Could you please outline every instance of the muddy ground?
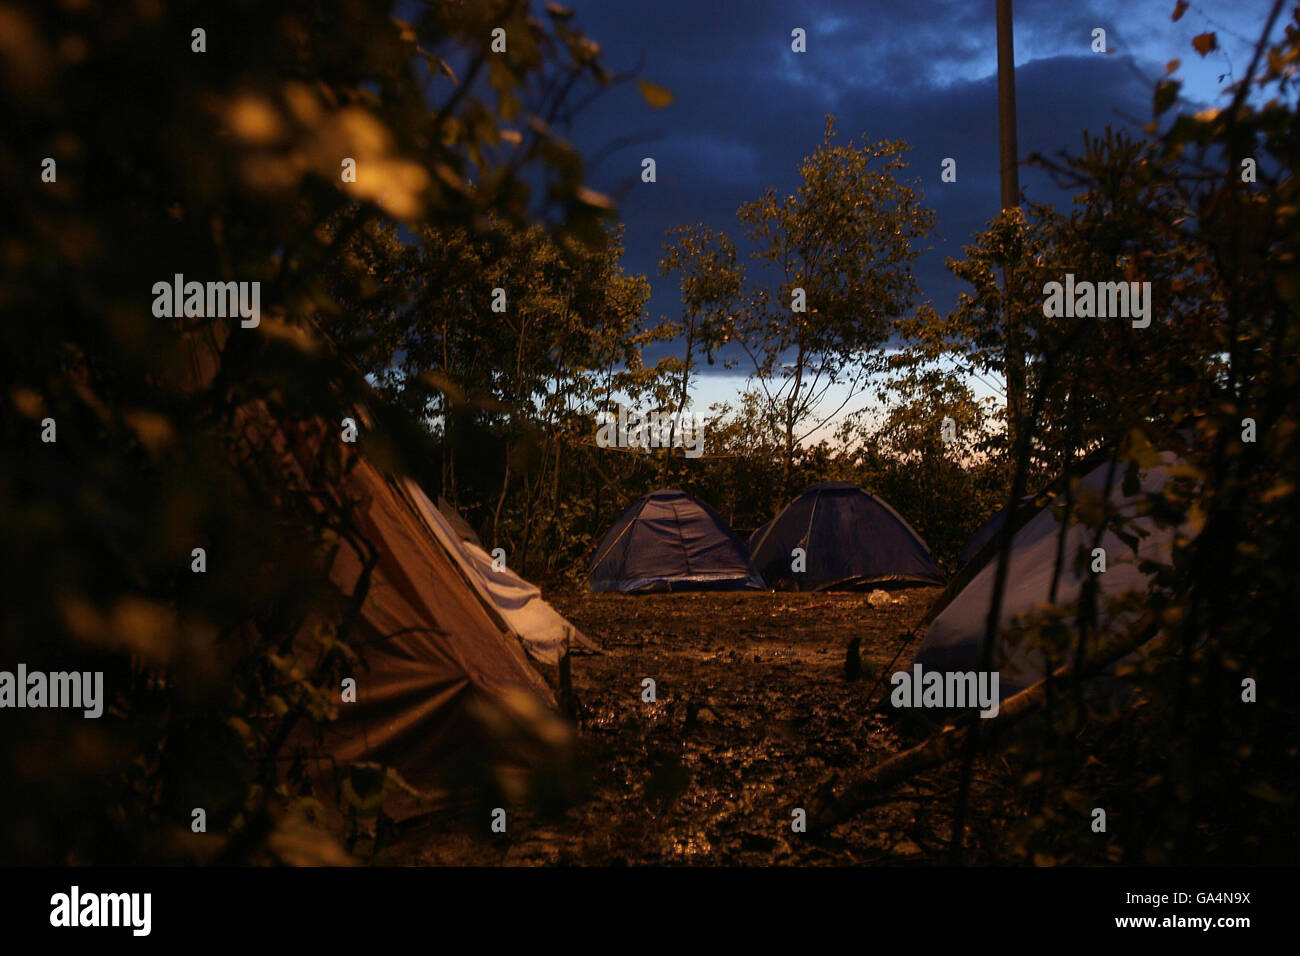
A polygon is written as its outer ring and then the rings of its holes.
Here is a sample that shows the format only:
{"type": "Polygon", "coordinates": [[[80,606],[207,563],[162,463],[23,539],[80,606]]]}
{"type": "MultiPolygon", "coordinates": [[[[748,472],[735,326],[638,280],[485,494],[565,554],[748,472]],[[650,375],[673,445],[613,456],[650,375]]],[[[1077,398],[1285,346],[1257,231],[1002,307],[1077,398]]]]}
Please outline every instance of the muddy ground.
{"type": "MultiPolygon", "coordinates": [[[[916,730],[901,726],[897,716],[875,710],[890,690],[887,676],[867,699],[879,675],[906,667],[917,644],[914,638],[891,668],[903,635],[919,621],[939,590],[918,588],[867,594],[698,593],[634,597],[560,592],[547,598],[602,648],[603,653],[574,658],[573,683],[585,711],[578,742],[585,780],[585,797],[560,821],[512,819],[509,837],[486,841],[430,823],[409,827],[382,860],[406,864],[769,865],[943,863],[946,857],[956,792],[956,770],[932,772],[898,790],[894,802],[877,806],[818,840],[792,831],[792,809],[804,806],[829,776],[876,763],[917,742],[916,730]],[[861,637],[864,676],[855,682],[845,679],[845,649],[853,636],[861,637]],[[642,702],[643,679],[656,682],[657,702],[642,702]]],[[[972,818],[985,820],[1007,796],[1009,769],[980,762],[973,791],[972,818]]],[[[997,858],[996,835],[971,833],[969,862],[997,858]]]]}

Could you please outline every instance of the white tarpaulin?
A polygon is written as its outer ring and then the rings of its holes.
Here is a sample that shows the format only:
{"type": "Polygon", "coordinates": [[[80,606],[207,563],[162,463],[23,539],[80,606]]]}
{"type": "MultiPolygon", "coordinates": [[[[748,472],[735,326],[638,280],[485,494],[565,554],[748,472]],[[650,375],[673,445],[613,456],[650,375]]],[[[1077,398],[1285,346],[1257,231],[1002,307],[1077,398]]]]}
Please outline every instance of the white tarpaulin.
{"type": "Polygon", "coordinates": [[[557,665],[568,641],[572,645],[597,649],[593,643],[542,598],[540,589],[520,577],[504,565],[495,571],[492,557],[480,547],[456,532],[451,523],[413,480],[403,479],[403,488],[427,524],[460,566],[466,578],[491,610],[495,610],[506,626],[522,643],[527,652],[538,661],[552,666],[557,665]]]}

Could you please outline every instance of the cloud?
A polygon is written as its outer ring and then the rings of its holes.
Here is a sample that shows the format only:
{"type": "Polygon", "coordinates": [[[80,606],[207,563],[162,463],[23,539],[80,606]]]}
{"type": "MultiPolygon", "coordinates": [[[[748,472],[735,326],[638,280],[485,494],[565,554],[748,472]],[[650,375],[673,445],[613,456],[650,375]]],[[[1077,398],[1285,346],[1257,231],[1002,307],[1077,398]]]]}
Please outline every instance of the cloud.
{"type": "MultiPolygon", "coordinates": [[[[673,105],[650,112],[631,84],[613,90],[580,116],[572,136],[588,155],[625,136],[649,139],[610,151],[593,172],[593,186],[618,196],[626,230],[626,268],[652,278],[652,315],[678,313],[676,281],[657,278],[663,232],[673,225],[701,221],[739,238],[735,209],[769,185],[786,192],[797,184],[797,164],[821,142],[826,113],[836,114],[841,138],[904,139],[913,145],[910,170],[938,215],[938,237],[916,265],[923,295],[944,310],[961,289],[943,265],[999,208],[995,30],[991,3],[829,0],[794,7],[778,0],[725,3],[667,0],[651,4],[574,0],[579,25],[602,45],[608,65],[628,70],[643,62],[642,75],[673,90],[673,105]],[[640,183],[640,162],[645,155],[656,158],[658,183],[640,183]],[[958,182],[939,182],[940,162],[947,156],[958,160],[958,182]],[[797,26],[808,31],[808,53],[790,52],[790,31],[797,26]]],[[[1018,129],[1021,156],[1080,149],[1083,131],[1111,126],[1134,128],[1150,117],[1152,82],[1162,74],[1165,60],[1190,53],[1172,48],[1206,27],[1203,23],[1171,24],[1164,4],[1135,4],[1128,0],[1017,0],[1016,13],[1018,129]],[[1110,56],[1090,52],[1091,29],[1106,28],[1110,56]]],[[[1023,170],[1021,185],[1035,201],[1069,202],[1042,172],[1023,170]]],[[[1251,28],[1230,10],[1220,15],[1249,34],[1251,28]]],[[[1196,88],[1208,97],[1215,89],[1202,83],[1196,88]]]]}

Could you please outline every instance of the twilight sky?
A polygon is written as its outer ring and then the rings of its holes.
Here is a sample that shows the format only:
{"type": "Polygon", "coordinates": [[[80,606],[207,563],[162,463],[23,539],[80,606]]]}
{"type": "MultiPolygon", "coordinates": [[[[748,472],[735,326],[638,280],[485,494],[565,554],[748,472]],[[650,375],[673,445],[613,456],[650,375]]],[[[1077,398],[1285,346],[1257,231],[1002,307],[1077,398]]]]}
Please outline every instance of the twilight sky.
{"type": "MultiPolygon", "coordinates": [[[[770,184],[785,193],[797,184],[797,164],[820,143],[827,112],[837,116],[840,138],[905,139],[913,145],[909,170],[937,215],[937,236],[916,266],[923,296],[945,311],[962,287],[943,266],[999,206],[994,1],[982,0],[569,0],[579,26],[603,47],[605,62],[614,70],[633,70],[674,92],[672,105],[651,111],[632,83],[614,89],[579,117],[572,136],[589,160],[605,154],[588,172],[591,185],[616,197],[626,229],[626,269],[651,278],[651,317],[679,311],[675,279],[659,279],[657,265],[665,229],[698,220],[740,239],[735,209],[770,184]],[[940,162],[949,155],[957,160],[957,183],[940,183],[940,162]],[[658,183],[640,183],[641,159],[656,159],[658,183]],[[791,52],[791,31],[798,26],[807,31],[807,53],[791,52]]],[[[1106,124],[1136,131],[1151,117],[1152,90],[1169,60],[1179,58],[1189,106],[1209,103],[1245,69],[1271,3],[1266,0],[1192,3],[1179,22],[1171,22],[1175,0],[1016,0],[1014,7],[1020,156],[1079,149],[1083,129],[1101,131],[1106,124]],[[1191,48],[1192,36],[1215,31],[1221,48],[1203,60],[1191,48]],[[1091,52],[1093,29],[1105,28],[1108,54],[1091,52]]],[[[1064,205],[1069,200],[1044,174],[1022,167],[1021,186],[1028,198],[1064,205]]],[[[694,398],[700,407],[734,394],[738,380],[718,373],[694,398]]]]}

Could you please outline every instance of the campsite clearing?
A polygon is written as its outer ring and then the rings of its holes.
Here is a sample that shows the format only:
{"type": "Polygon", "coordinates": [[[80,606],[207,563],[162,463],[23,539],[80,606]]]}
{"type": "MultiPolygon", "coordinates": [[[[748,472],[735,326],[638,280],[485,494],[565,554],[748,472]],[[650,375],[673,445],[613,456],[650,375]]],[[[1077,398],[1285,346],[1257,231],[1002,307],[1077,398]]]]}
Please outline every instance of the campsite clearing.
{"type": "MultiPolygon", "coordinates": [[[[874,808],[824,842],[791,831],[792,813],[830,773],[882,760],[909,745],[896,716],[870,712],[865,697],[898,648],[900,634],[917,622],[939,589],[915,588],[891,592],[874,607],[865,593],[709,592],[635,597],[613,594],[547,593],[556,608],[605,649],[603,654],[574,656],[573,684],[587,711],[579,744],[588,782],[586,797],[558,823],[512,815],[508,834],[496,837],[443,821],[414,824],[377,861],[404,864],[839,864],[943,862],[957,774],[948,768],[900,791],[903,800],[874,808]],[[844,680],[845,646],[860,635],[865,677],[854,684],[844,680]],[[642,679],[656,680],[657,703],[642,703],[642,679]]],[[[1009,775],[980,763],[974,790],[974,818],[986,822],[1003,812],[1009,775]]],[[[972,856],[998,852],[981,840],[996,839],[1003,827],[981,827],[971,837],[972,856]]],[[[915,639],[892,669],[908,667],[915,639]]],[[[873,704],[888,695],[887,677],[874,694],[873,704]]]]}

